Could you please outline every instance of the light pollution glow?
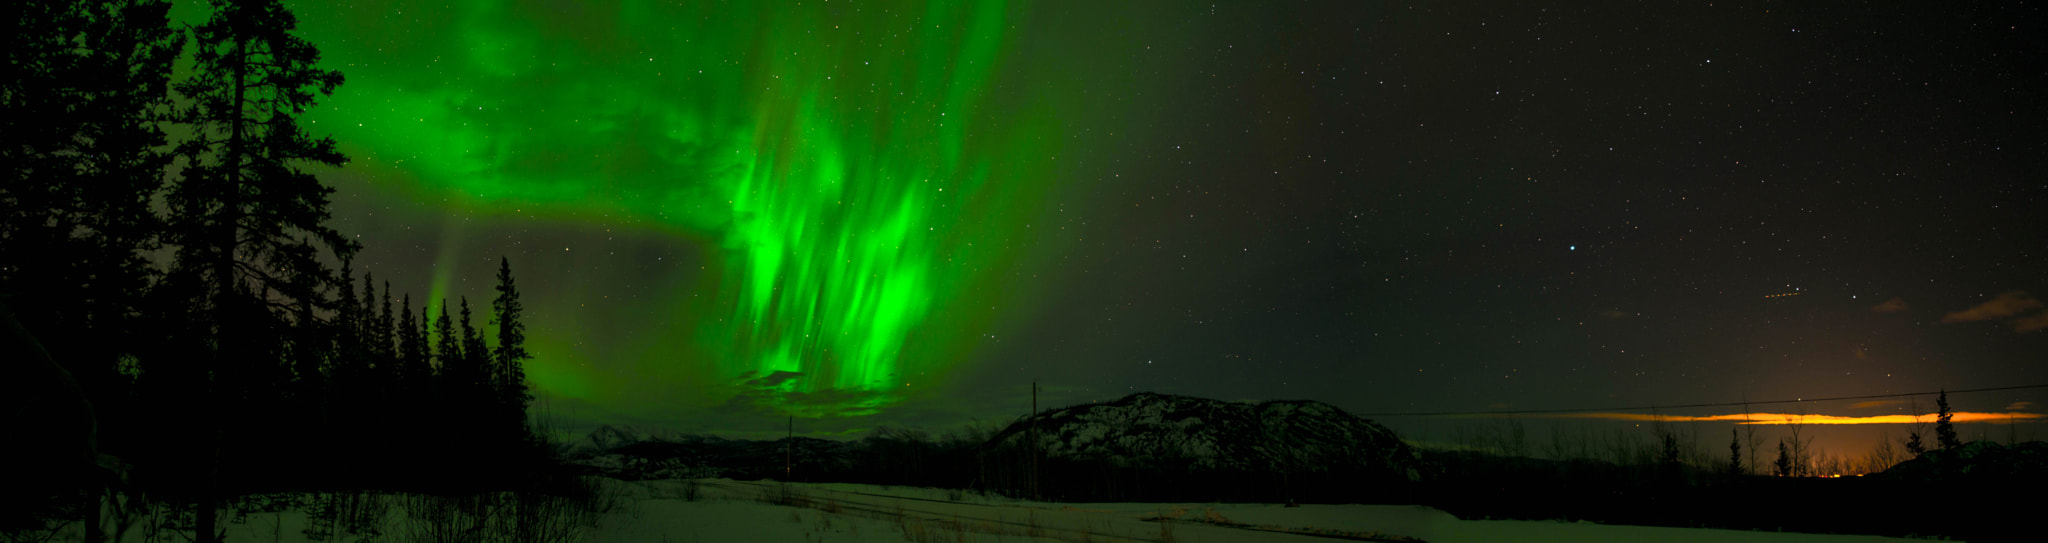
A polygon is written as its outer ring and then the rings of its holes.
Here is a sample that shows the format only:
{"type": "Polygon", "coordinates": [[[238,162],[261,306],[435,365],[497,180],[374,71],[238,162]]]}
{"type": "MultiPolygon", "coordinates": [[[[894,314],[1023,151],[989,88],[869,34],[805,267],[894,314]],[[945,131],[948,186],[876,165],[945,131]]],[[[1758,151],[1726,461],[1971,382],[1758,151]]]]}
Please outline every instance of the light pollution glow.
{"type": "MultiPolygon", "coordinates": [[[[1779,413],[1751,413],[1702,416],[1658,415],[1640,413],[1600,412],[1593,413],[1531,414],[1507,414],[1488,417],[1589,419],[1646,422],[1734,422],[1738,424],[1777,425],[1802,424],[1833,425],[1876,424],[1933,424],[1939,416],[1935,412],[1916,416],[1907,414],[1893,415],[1847,416],[1779,413]]],[[[2029,413],[1952,412],[1951,423],[1959,423],[2033,421],[2048,415],[2029,413]]]]}

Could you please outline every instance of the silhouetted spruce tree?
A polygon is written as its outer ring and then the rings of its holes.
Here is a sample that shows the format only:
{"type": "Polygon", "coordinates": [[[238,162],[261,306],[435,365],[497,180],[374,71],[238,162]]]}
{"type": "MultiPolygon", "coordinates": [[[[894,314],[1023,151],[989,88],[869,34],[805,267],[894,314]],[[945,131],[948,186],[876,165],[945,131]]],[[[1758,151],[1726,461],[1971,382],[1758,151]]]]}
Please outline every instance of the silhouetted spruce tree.
{"type": "Polygon", "coordinates": [[[10,305],[26,316],[24,327],[50,346],[85,386],[113,372],[113,358],[132,349],[134,319],[130,319],[155,273],[143,254],[158,247],[162,224],[150,204],[173,157],[161,148],[168,143],[160,122],[171,103],[167,88],[173,63],[185,37],[168,24],[169,3],[155,0],[22,0],[8,3],[5,39],[9,68],[0,74],[0,201],[0,292],[11,296],[10,305]]]}
{"type": "Polygon", "coordinates": [[[390,284],[385,280],[381,296],[381,303],[376,320],[371,327],[372,349],[371,366],[379,370],[377,373],[386,378],[394,378],[399,375],[398,366],[395,362],[396,356],[394,332],[395,325],[391,307],[390,284]]]}
{"type": "Polygon", "coordinates": [[[351,260],[344,259],[337,274],[340,290],[333,318],[328,323],[331,355],[328,359],[325,372],[332,385],[344,380],[344,375],[349,371],[347,367],[355,358],[361,346],[362,301],[358,294],[351,260]]]}
{"type": "Polygon", "coordinates": [[[134,410],[136,384],[163,384],[155,390],[189,391],[173,381],[196,379],[199,373],[165,363],[140,373],[139,357],[161,362],[167,332],[155,326],[153,305],[169,292],[153,289],[161,275],[144,255],[160,247],[162,222],[150,203],[163,187],[164,169],[172,159],[160,122],[171,103],[167,90],[172,67],[186,36],[168,25],[169,2],[157,0],[14,0],[5,3],[0,38],[8,63],[0,72],[0,199],[0,293],[20,316],[25,330],[46,346],[96,406],[101,451],[144,462],[163,449],[152,417],[162,409],[134,410]]]}
{"type": "Polygon", "coordinates": [[[420,311],[418,325],[415,331],[415,338],[420,342],[421,360],[426,369],[426,375],[438,375],[440,368],[440,362],[434,347],[432,328],[432,322],[429,312],[430,304],[423,301],[420,311]]]}
{"type": "Polygon", "coordinates": [[[397,332],[398,350],[398,378],[416,393],[419,385],[431,377],[431,366],[426,359],[424,338],[419,337],[419,326],[415,319],[408,293],[402,297],[400,315],[397,332]]]}
{"type": "Polygon", "coordinates": [[[53,317],[100,306],[97,302],[134,303],[135,293],[117,290],[144,284],[149,268],[139,252],[153,248],[162,227],[149,203],[173,157],[160,149],[168,142],[159,124],[171,102],[167,90],[172,65],[185,37],[168,25],[169,3],[155,0],[21,0],[10,2],[5,39],[9,67],[0,78],[0,163],[7,171],[0,185],[0,263],[0,285],[7,286],[16,310],[27,310],[43,291],[63,299],[63,305],[29,313],[39,316],[23,323],[34,332],[53,317]],[[34,284],[16,284],[12,280],[33,278],[34,284]]]}
{"type": "Polygon", "coordinates": [[[533,398],[528,392],[523,364],[532,357],[524,348],[523,308],[509,265],[509,260],[501,257],[501,266],[497,276],[498,283],[495,288],[499,295],[493,302],[493,324],[497,325],[497,344],[492,352],[499,403],[507,418],[516,417],[513,426],[522,437],[531,432],[527,425],[526,409],[533,398]]]}
{"type": "Polygon", "coordinates": [[[438,352],[436,357],[439,362],[437,381],[440,385],[441,395],[446,398],[450,413],[463,410],[487,399],[486,395],[475,393],[485,385],[481,375],[481,366],[474,363],[463,347],[464,339],[459,333],[444,300],[441,305],[439,318],[435,322],[435,333],[438,352]]]}
{"type": "MultiPolygon", "coordinates": [[[[210,319],[215,381],[234,380],[234,372],[268,362],[223,347],[261,340],[248,332],[259,325],[244,323],[240,315],[258,317],[258,310],[229,315],[235,305],[261,306],[293,302],[325,304],[321,293],[333,287],[336,279],[323,262],[322,250],[346,260],[359,246],[327,225],[330,192],[304,165],[340,166],[345,161],[331,138],[315,138],[299,125],[297,117],[316,107],[316,96],[330,94],[344,79],[339,72],[315,68],[321,54],[311,43],[293,34],[297,19],[277,0],[212,0],[212,16],[195,28],[192,76],[173,85],[189,106],[178,115],[192,135],[177,147],[186,164],[165,198],[170,214],[168,233],[176,247],[174,267],[204,286],[205,296],[194,304],[200,314],[210,319]]],[[[210,502],[203,504],[198,526],[202,542],[217,539],[210,502]]],[[[234,419],[224,411],[208,418],[205,426],[219,430],[217,421],[234,419]]]]}
{"type": "MultiPolygon", "coordinates": [[[[340,306],[334,320],[334,356],[330,359],[328,371],[330,382],[324,411],[328,428],[323,429],[331,436],[341,437],[336,445],[322,449],[333,465],[344,471],[356,469],[367,449],[364,445],[369,440],[363,439],[373,424],[364,412],[366,405],[375,405],[365,396],[370,378],[368,328],[374,316],[369,310],[375,289],[370,277],[366,273],[362,293],[357,292],[351,263],[344,259],[341,275],[343,288],[340,306]]],[[[360,473],[329,473],[338,480],[362,480],[360,473]]]]}
{"type": "MultiPolygon", "coordinates": [[[[343,81],[339,72],[314,68],[320,56],[312,44],[294,35],[296,18],[276,0],[213,0],[213,16],[195,29],[194,73],[174,87],[191,104],[178,115],[193,134],[177,148],[187,164],[167,195],[170,239],[177,247],[175,268],[194,272],[208,289],[201,310],[215,310],[229,297],[252,297],[271,307],[296,303],[327,305],[324,294],[339,279],[322,263],[321,250],[347,259],[359,246],[329,226],[328,196],[332,191],[301,165],[339,166],[345,161],[330,138],[314,138],[297,124],[297,116],[314,107],[316,94],[328,94],[343,81]]],[[[214,323],[222,337],[235,337],[232,319],[214,323]]]]}
{"type": "Polygon", "coordinates": [[[470,314],[465,299],[462,309],[464,320],[459,330],[449,314],[447,305],[443,301],[436,327],[441,368],[438,374],[440,413],[444,418],[443,449],[453,467],[447,474],[459,488],[472,486],[489,471],[487,462],[479,462],[480,445],[490,434],[478,431],[491,423],[491,416],[497,413],[490,383],[486,375],[481,349],[469,346],[474,333],[468,320],[470,314]]]}
{"type": "Polygon", "coordinates": [[[1952,422],[1952,413],[1946,398],[1945,390],[1943,390],[1938,397],[1937,403],[1938,407],[1938,414],[1936,429],[1940,447],[1944,450],[1951,450],[1958,449],[1962,446],[1957,433],[1952,422]]]}
{"type": "Polygon", "coordinates": [[[493,354],[487,346],[481,331],[473,325],[472,310],[466,298],[462,297],[460,301],[461,311],[460,336],[466,367],[473,371],[476,384],[471,390],[475,395],[470,403],[477,408],[466,415],[473,419],[488,413],[496,413],[495,408],[486,408],[497,405],[499,397],[497,393],[496,376],[493,360],[493,354]]]}
{"type": "Polygon", "coordinates": [[[277,415],[298,419],[291,426],[280,428],[280,438],[292,450],[307,451],[313,449],[315,440],[324,434],[318,427],[326,394],[332,383],[324,371],[335,354],[332,337],[335,331],[332,323],[316,314],[317,306],[342,307],[327,298],[326,291],[316,291],[312,297],[291,300],[287,306],[289,321],[281,331],[287,335],[288,349],[283,352],[289,359],[289,387],[284,389],[283,408],[277,415]]]}
{"type": "Polygon", "coordinates": [[[493,406],[497,405],[499,399],[496,382],[496,373],[493,369],[493,354],[487,346],[481,331],[473,325],[473,312],[465,296],[460,298],[460,341],[464,358],[462,366],[471,373],[475,383],[469,389],[474,396],[469,403],[476,408],[468,416],[476,417],[486,413],[495,413],[493,406]]]}
{"type": "Polygon", "coordinates": [[[1741,444],[1739,434],[1735,428],[1731,428],[1730,459],[1727,469],[1727,473],[1731,476],[1739,477],[1745,474],[1746,472],[1741,451],[1741,444]]]}
{"type": "Polygon", "coordinates": [[[454,323],[450,318],[444,299],[441,306],[439,319],[435,320],[435,332],[438,350],[437,356],[441,366],[440,374],[446,376],[448,382],[461,386],[472,385],[481,381],[475,377],[477,373],[469,364],[463,349],[463,338],[457,335],[454,323]]]}
{"type": "Polygon", "coordinates": [[[1676,435],[1667,429],[1660,427],[1657,431],[1658,439],[1660,446],[1657,456],[1657,474],[1660,484],[1684,484],[1685,477],[1682,461],[1682,451],[1676,435]]]}
{"type": "Polygon", "coordinates": [[[1659,462],[1668,467],[1675,467],[1681,464],[1681,449],[1676,435],[1667,431],[1659,431],[1659,438],[1660,443],[1659,462]]]}
{"type": "Polygon", "coordinates": [[[334,357],[330,362],[328,373],[335,386],[342,388],[354,387],[362,375],[367,342],[364,336],[369,296],[374,290],[365,276],[365,291],[359,296],[355,286],[351,261],[343,260],[341,275],[342,288],[340,306],[333,321],[334,333],[334,357]]]}
{"type": "Polygon", "coordinates": [[[1909,431],[1905,447],[1910,451],[1917,456],[1926,452],[1926,448],[1921,435],[1917,430],[1909,431]]]}
{"type": "Polygon", "coordinates": [[[1785,442],[1781,438],[1778,448],[1779,453],[1774,465],[1776,475],[1780,477],[1787,477],[1793,474],[1794,468],[1790,449],[1785,442]]]}
{"type": "Polygon", "coordinates": [[[491,387],[491,373],[488,368],[490,364],[490,355],[480,332],[473,326],[472,311],[465,297],[460,297],[461,335],[462,351],[470,365],[475,368],[478,373],[478,378],[487,389],[491,387]]]}

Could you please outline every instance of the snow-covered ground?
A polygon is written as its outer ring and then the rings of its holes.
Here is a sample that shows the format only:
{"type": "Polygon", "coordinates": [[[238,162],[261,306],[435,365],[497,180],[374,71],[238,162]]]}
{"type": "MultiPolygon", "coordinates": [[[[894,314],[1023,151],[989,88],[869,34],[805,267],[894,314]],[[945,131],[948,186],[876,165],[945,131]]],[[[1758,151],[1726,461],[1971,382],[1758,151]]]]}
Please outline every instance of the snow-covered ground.
{"type": "MultiPolygon", "coordinates": [[[[1442,511],[1422,506],[1308,505],[1292,508],[1266,504],[1037,503],[937,489],[844,484],[787,484],[716,479],[702,480],[605,481],[618,493],[622,506],[574,528],[576,541],[607,542],[1175,542],[1299,542],[1340,540],[1457,542],[1508,541],[1639,542],[1798,542],[1905,541],[1879,537],[1624,526],[1561,522],[1462,520],[1442,511]]],[[[308,508],[252,513],[228,523],[230,542],[307,541],[308,508]]],[[[341,533],[327,541],[461,541],[405,515],[420,506],[395,496],[382,499],[381,536],[341,533]]],[[[123,541],[188,541],[189,534],[152,533],[137,522],[125,531],[123,541]]],[[[75,529],[52,539],[78,541],[75,529]]]]}

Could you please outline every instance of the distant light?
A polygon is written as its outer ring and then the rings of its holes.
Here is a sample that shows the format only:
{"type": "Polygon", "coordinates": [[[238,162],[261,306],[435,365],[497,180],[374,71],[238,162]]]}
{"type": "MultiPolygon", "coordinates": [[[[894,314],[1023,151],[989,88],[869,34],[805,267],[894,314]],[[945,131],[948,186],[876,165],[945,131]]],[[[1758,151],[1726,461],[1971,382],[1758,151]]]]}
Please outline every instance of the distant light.
{"type": "Polygon", "coordinates": [[[1567,249],[1575,251],[1576,250],[1576,246],[1574,244],[1567,249]]]}

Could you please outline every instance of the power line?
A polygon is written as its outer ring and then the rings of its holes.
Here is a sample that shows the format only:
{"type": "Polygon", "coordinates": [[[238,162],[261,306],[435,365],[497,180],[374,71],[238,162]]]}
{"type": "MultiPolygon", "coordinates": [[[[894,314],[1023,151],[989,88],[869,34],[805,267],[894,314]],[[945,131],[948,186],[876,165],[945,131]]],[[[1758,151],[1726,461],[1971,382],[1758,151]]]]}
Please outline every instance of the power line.
{"type": "MultiPolygon", "coordinates": [[[[1599,408],[1483,411],[1441,412],[1374,413],[1355,414],[1361,417],[1490,415],[1575,413],[1588,412],[1633,411],[1660,409],[1748,406],[1813,402],[1918,396],[1939,394],[1945,391],[1936,391],[1852,396],[1823,398],[1737,402],[1599,408]]],[[[2042,388],[2048,388],[2048,384],[2029,385],[1951,390],[1944,392],[1965,393],[2042,388]]]]}

